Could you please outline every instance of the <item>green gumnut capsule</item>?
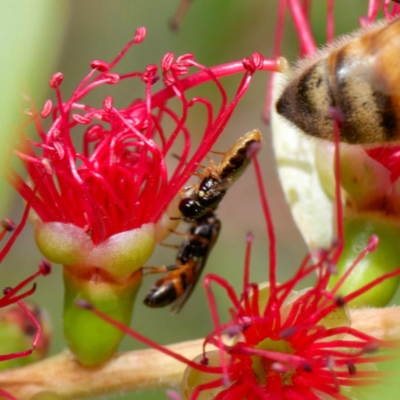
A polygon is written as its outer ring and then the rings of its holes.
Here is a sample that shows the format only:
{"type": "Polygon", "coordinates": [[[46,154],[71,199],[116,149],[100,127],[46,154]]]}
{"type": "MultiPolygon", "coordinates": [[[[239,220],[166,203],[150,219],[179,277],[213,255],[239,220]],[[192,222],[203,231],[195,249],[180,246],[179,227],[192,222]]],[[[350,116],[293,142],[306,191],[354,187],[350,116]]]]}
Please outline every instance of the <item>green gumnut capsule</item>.
{"type": "MultiPolygon", "coordinates": [[[[373,235],[377,235],[379,239],[379,243],[375,251],[369,253],[361,259],[357,265],[341,285],[338,294],[344,296],[357,290],[385,274],[393,271],[400,267],[400,226],[398,222],[379,214],[365,214],[361,216],[346,218],[344,221],[344,247],[340,258],[337,264],[338,274],[332,276],[329,286],[332,289],[343,275],[352,265],[363,250],[366,249],[369,238],[373,235]]],[[[385,280],[370,289],[349,303],[349,307],[363,307],[367,306],[376,307],[382,307],[387,305],[392,298],[399,284],[400,277],[396,276],[385,280]]]]}
{"type": "Polygon", "coordinates": [[[52,332],[48,314],[31,301],[24,301],[25,306],[36,320],[42,327],[42,331],[35,349],[29,355],[29,350],[32,349],[33,340],[37,332],[37,327],[23,309],[16,304],[0,309],[0,354],[3,359],[0,363],[0,370],[4,370],[23,366],[40,360],[45,357],[49,348],[52,332]],[[17,356],[14,354],[21,353],[17,356]]]}
{"type": "MultiPolygon", "coordinates": [[[[9,323],[10,322],[0,322],[0,354],[5,357],[9,354],[13,353],[22,352],[27,350],[31,347],[31,343],[30,339],[25,336],[19,327],[9,323]]],[[[30,354],[32,355],[21,357],[12,358],[4,360],[0,364],[0,370],[3,370],[20,367],[38,360],[36,354],[30,354]]]]}
{"type": "Polygon", "coordinates": [[[140,269],[124,279],[104,279],[105,272],[99,270],[98,280],[93,274],[88,281],[83,268],[80,275],[76,275],[76,269],[73,270],[65,265],[64,270],[65,298],[64,303],[64,333],[70,349],[74,354],[81,365],[88,367],[95,367],[105,362],[111,358],[125,334],[98,317],[77,306],[75,301],[83,299],[88,301],[97,308],[125,325],[129,325],[136,295],[141,283],[142,274],[140,269]]]}
{"type": "MultiPolygon", "coordinates": [[[[195,390],[199,385],[203,385],[223,378],[221,374],[203,372],[188,366],[185,371],[182,378],[181,387],[182,398],[185,400],[190,400],[195,390]]],[[[213,400],[224,388],[221,384],[220,386],[211,388],[212,389],[200,392],[197,397],[197,400],[213,400]]],[[[206,356],[208,360],[208,367],[221,367],[220,358],[220,354],[219,350],[207,351],[206,356]]],[[[200,365],[203,358],[203,354],[199,354],[193,361],[200,365]]],[[[229,355],[227,355],[227,362],[229,362],[229,355]]]]}

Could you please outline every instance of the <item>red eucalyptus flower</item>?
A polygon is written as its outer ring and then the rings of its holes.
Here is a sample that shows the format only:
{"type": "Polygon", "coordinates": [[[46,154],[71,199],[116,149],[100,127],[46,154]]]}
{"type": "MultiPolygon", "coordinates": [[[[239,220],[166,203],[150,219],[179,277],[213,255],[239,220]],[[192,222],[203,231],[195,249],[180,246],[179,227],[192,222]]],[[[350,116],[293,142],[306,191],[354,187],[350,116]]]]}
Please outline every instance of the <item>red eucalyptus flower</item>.
{"type": "MultiPolygon", "coordinates": [[[[86,298],[112,314],[122,322],[129,323],[134,300],[142,275],[140,268],[151,255],[155,245],[163,240],[177,223],[180,215],[174,199],[224,129],[237,104],[247,89],[256,70],[279,70],[279,60],[265,60],[257,52],[250,58],[208,69],[198,63],[190,53],[176,58],[171,52],[164,55],[160,68],[153,64],[147,66],[144,71],[136,71],[120,74],[112,71],[132,45],[141,43],[145,37],[145,28],[139,28],[135,36],[111,63],[96,60],[91,63],[92,70],[81,82],[67,101],[63,99],[60,89],[63,78],[62,72],[54,74],[49,85],[55,90],[57,103],[48,100],[40,112],[32,104],[28,122],[34,122],[38,136],[35,140],[23,136],[21,149],[15,151],[27,170],[29,178],[26,182],[11,166],[6,177],[27,203],[27,210],[31,209],[36,241],[43,254],[52,261],[64,265],[65,298],[64,317],[65,334],[72,350],[84,365],[97,365],[112,356],[122,336],[120,332],[96,319],[90,319],[74,306],[75,298],[86,298]],[[84,103],[86,96],[99,86],[120,84],[133,79],[143,82],[143,95],[124,107],[117,108],[111,95],[105,98],[100,108],[84,103]],[[188,124],[193,108],[204,107],[206,114],[201,145],[193,151],[188,124]],[[210,81],[221,95],[218,107],[203,96],[188,97],[187,90],[210,81]],[[237,73],[244,74],[233,99],[229,100],[220,78],[237,73]],[[167,159],[179,153],[174,168],[167,166],[167,159]],[[165,87],[154,94],[153,90],[161,76],[165,87]],[[50,120],[50,127],[45,129],[41,120],[50,120]],[[192,69],[198,69],[197,73],[187,76],[192,69]],[[103,332],[100,339],[97,331],[103,332]]],[[[17,232],[0,255],[6,254],[17,232]]],[[[27,217],[27,211],[20,226],[22,227],[27,217]]]]}
{"type": "MultiPolygon", "coordinates": [[[[322,251],[308,254],[292,278],[281,284],[276,284],[276,271],[275,244],[271,218],[266,199],[261,190],[262,202],[270,238],[270,280],[267,286],[248,283],[251,244],[252,236],[248,237],[243,293],[238,297],[227,280],[214,275],[207,275],[205,283],[216,329],[207,337],[205,344],[212,343],[220,349],[198,358],[202,363],[211,361],[213,366],[220,365],[223,371],[220,377],[212,379],[210,374],[203,379],[191,369],[187,371],[183,384],[184,392],[194,399],[204,391],[210,390],[215,399],[309,399],[327,398],[348,399],[346,392],[353,387],[374,385],[380,382],[383,374],[376,371],[371,364],[388,358],[381,355],[368,355],[381,347],[391,348],[391,344],[383,342],[352,328],[345,306],[348,302],[366,292],[384,280],[400,273],[399,269],[343,297],[336,293],[347,276],[333,289],[329,291],[328,284],[331,275],[337,273],[335,265],[340,247],[334,246],[328,251],[322,251]],[[231,321],[221,325],[216,309],[214,296],[210,287],[213,281],[225,289],[232,302],[231,321]],[[310,288],[295,292],[294,288],[308,275],[316,272],[317,276],[315,284],[310,288]],[[221,334],[229,335],[233,340],[227,341],[221,334]]],[[[375,250],[379,239],[373,235],[351,269],[356,268],[359,261],[368,253],[375,250]]],[[[259,185],[262,190],[261,174],[255,161],[259,185]]]]}
{"type": "MultiPolygon", "coordinates": [[[[193,55],[187,54],[177,58],[171,53],[167,53],[162,60],[161,69],[165,88],[152,95],[152,87],[160,78],[157,65],[149,65],[143,73],[139,71],[122,74],[111,72],[132,45],[142,42],[145,37],[145,28],[140,28],[133,39],[110,64],[97,60],[91,63],[92,70],[77,87],[69,100],[62,100],[60,88],[64,76],[60,73],[54,74],[49,83],[56,93],[57,104],[47,101],[40,112],[36,111],[33,104],[28,114],[37,127],[38,141],[24,137],[23,149],[15,151],[26,167],[30,180],[26,183],[11,166],[7,178],[34,211],[35,218],[44,223],[57,222],[78,226],[96,246],[116,234],[137,228],[149,223],[159,223],[168,206],[208,152],[227,123],[238,102],[248,88],[252,76],[256,70],[278,70],[279,61],[265,59],[256,52],[252,58],[208,69],[195,61],[193,55]],[[83,99],[98,86],[119,84],[127,79],[140,79],[144,84],[144,99],[133,100],[126,108],[115,108],[111,96],[106,96],[101,109],[82,103],[83,99]],[[190,111],[197,104],[204,105],[207,115],[201,145],[189,159],[191,146],[189,130],[186,126],[190,111]],[[187,98],[186,90],[212,80],[221,95],[221,105],[217,108],[208,100],[201,97],[187,98]],[[245,73],[233,100],[229,101],[219,78],[238,73],[245,73]],[[168,171],[166,158],[178,150],[173,147],[178,138],[183,139],[183,144],[176,167],[172,172],[168,171]],[[172,97],[179,99],[181,110],[177,112],[167,104],[172,97]],[[201,69],[198,73],[183,79],[191,67],[201,69]],[[46,131],[40,121],[51,118],[51,127],[46,131]],[[162,125],[167,119],[174,124],[168,133],[162,125]],[[81,150],[74,144],[81,134],[81,150]],[[83,136],[77,128],[84,129],[83,136]]],[[[170,231],[161,232],[157,228],[158,242],[170,231]]],[[[176,216],[178,211],[173,209],[170,214],[176,216]]]]}

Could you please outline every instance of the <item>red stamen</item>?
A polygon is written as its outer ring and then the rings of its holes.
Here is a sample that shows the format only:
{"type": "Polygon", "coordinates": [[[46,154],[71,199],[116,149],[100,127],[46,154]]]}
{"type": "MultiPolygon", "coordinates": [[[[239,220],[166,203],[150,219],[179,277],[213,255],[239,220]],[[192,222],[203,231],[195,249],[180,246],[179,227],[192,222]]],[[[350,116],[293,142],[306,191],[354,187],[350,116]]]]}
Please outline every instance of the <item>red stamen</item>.
{"type": "Polygon", "coordinates": [[[252,244],[254,239],[254,235],[250,232],[246,235],[246,244],[245,262],[243,282],[243,286],[242,293],[244,294],[248,293],[249,285],[250,266],[251,264],[251,256],[252,244]]]}
{"type": "Polygon", "coordinates": [[[16,224],[9,218],[4,218],[4,219],[0,221],[0,225],[3,229],[0,233],[0,241],[1,241],[7,232],[12,232],[15,230],[16,226],[16,224]]]}
{"type": "MultiPolygon", "coordinates": [[[[277,59],[277,58],[281,56],[281,51],[283,35],[284,25],[284,18],[286,10],[286,0],[280,0],[278,7],[278,11],[276,21],[276,27],[275,32],[274,43],[273,58],[277,59]]],[[[264,107],[263,118],[266,123],[269,123],[271,108],[272,97],[273,87],[273,80],[271,77],[268,81],[266,96],[265,106],[264,107]]]]}
{"type": "Polygon", "coordinates": [[[217,367],[206,367],[196,363],[186,358],[179,354],[175,353],[167,348],[156,343],[135,331],[125,326],[121,323],[115,320],[111,317],[92,306],[91,304],[83,300],[77,300],[77,306],[86,309],[91,312],[118,329],[135,339],[145,344],[150,347],[155,349],[187,365],[200,371],[214,373],[222,373],[221,368],[217,367]]]}
{"type": "Polygon", "coordinates": [[[304,10],[300,5],[298,0],[287,0],[294,24],[297,31],[301,40],[301,45],[302,55],[307,55],[315,53],[316,49],[316,45],[307,19],[304,10]]]}
{"type": "Polygon", "coordinates": [[[253,159],[253,163],[256,174],[257,181],[260,195],[262,208],[264,215],[267,227],[267,231],[269,240],[269,258],[270,278],[271,294],[275,293],[276,287],[276,270],[277,266],[276,249],[276,239],[274,230],[273,225],[272,218],[267,199],[266,195],[260,167],[256,155],[253,159]]]}
{"type": "Polygon", "coordinates": [[[41,182],[42,182],[43,176],[42,177],[32,192],[32,195],[29,199],[25,207],[25,208],[21,221],[4,247],[0,252],[0,263],[1,263],[6,255],[7,255],[13,244],[21,232],[28,218],[30,209],[35,198],[36,193],[39,187],[41,182]]]}
{"type": "Polygon", "coordinates": [[[334,38],[334,4],[335,0],[328,0],[327,7],[327,42],[328,44],[332,42],[334,38]]]}
{"type": "Polygon", "coordinates": [[[0,395],[9,400],[19,400],[7,392],[0,388],[0,395]]]}
{"type": "Polygon", "coordinates": [[[176,31],[178,31],[182,21],[187,12],[189,7],[192,0],[181,0],[179,5],[173,17],[170,22],[170,26],[171,30],[176,31]]]}

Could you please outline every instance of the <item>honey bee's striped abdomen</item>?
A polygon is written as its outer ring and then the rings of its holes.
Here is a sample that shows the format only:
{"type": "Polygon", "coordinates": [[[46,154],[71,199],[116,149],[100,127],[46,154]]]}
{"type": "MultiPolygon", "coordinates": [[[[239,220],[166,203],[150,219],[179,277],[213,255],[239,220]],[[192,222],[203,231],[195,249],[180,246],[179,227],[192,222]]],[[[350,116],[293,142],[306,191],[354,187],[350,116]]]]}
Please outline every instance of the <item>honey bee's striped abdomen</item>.
{"type": "Polygon", "coordinates": [[[326,52],[322,52],[317,60],[309,63],[299,70],[283,91],[276,104],[276,111],[307,134],[329,140],[334,140],[333,121],[329,113],[330,108],[338,109],[341,117],[340,139],[344,142],[366,144],[394,141],[400,140],[400,65],[398,60],[400,52],[400,20],[398,19],[388,24],[378,24],[367,32],[360,32],[354,36],[341,41],[326,52]]]}

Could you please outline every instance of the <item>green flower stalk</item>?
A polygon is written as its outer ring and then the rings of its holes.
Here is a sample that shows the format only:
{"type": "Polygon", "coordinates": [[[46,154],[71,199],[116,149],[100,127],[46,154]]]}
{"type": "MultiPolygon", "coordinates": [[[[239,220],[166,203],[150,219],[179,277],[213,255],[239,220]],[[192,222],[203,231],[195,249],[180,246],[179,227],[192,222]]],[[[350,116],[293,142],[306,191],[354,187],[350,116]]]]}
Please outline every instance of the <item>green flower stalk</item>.
{"type": "Polygon", "coordinates": [[[81,82],[68,100],[63,99],[60,88],[64,76],[59,72],[52,76],[50,83],[56,94],[56,104],[49,100],[39,112],[32,104],[28,116],[37,129],[37,140],[21,137],[22,145],[15,153],[23,163],[29,176],[26,181],[10,166],[7,179],[26,201],[35,230],[36,243],[43,254],[52,261],[63,265],[65,294],[64,303],[64,331],[69,347],[83,366],[96,366],[108,360],[114,353],[124,334],[96,318],[91,318],[75,305],[76,299],[86,299],[103,311],[112,314],[120,323],[129,324],[137,291],[142,281],[141,268],[151,255],[157,243],[161,242],[179,222],[180,215],[177,205],[180,191],[201,161],[207,154],[227,123],[238,102],[248,88],[253,74],[258,70],[279,70],[279,61],[265,60],[257,52],[250,58],[209,69],[197,63],[190,53],[177,58],[169,52],[164,56],[160,67],[150,64],[142,71],[131,71],[121,74],[112,71],[132,45],[142,43],[146,33],[145,28],[139,28],[135,36],[111,63],[96,60],[91,63],[92,70],[81,82]],[[121,84],[134,78],[143,84],[142,98],[132,99],[130,104],[117,108],[111,95],[105,98],[100,108],[85,103],[85,97],[100,86],[121,84]],[[194,105],[203,106],[206,112],[202,141],[198,149],[192,149],[187,124],[194,105]],[[188,98],[186,91],[198,85],[210,81],[214,83],[221,96],[219,108],[203,97],[188,98]],[[219,79],[237,73],[244,74],[234,98],[230,101],[219,79]],[[181,103],[179,111],[167,102],[172,99],[181,103]],[[193,67],[198,70],[197,74],[186,76],[193,67]],[[162,82],[164,86],[157,92],[153,90],[162,82]],[[166,166],[169,159],[174,168],[166,166]]]}

